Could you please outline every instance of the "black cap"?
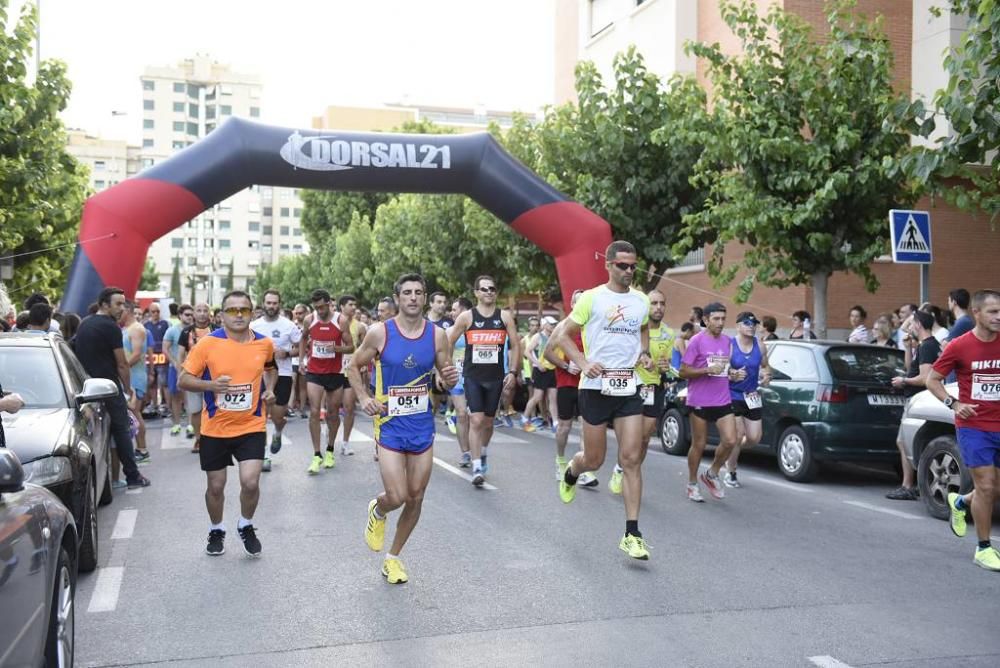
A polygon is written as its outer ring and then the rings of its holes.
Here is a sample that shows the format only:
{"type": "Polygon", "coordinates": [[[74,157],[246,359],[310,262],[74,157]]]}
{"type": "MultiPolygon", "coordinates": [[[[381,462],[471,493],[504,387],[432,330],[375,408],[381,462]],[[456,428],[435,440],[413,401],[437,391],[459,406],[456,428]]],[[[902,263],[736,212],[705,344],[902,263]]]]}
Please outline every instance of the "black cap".
{"type": "Polygon", "coordinates": [[[726,312],[726,307],[722,304],[718,302],[712,302],[703,307],[703,315],[707,318],[711,313],[718,312],[726,312]]]}
{"type": "Polygon", "coordinates": [[[760,324],[760,322],[753,312],[748,311],[744,311],[739,314],[736,318],[736,323],[741,323],[749,321],[755,325],[760,324]]]}

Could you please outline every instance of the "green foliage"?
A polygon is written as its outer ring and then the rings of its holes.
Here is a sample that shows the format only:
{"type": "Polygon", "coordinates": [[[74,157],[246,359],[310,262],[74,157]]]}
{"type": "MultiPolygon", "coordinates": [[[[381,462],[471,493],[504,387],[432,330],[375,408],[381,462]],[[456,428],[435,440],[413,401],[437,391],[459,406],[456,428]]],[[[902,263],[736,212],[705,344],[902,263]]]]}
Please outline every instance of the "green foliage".
{"type": "Polygon", "coordinates": [[[709,269],[718,284],[729,284],[741,270],[748,274],[739,286],[738,299],[747,299],[755,283],[779,287],[809,283],[819,275],[845,270],[862,276],[869,291],[878,286],[869,264],[888,250],[887,210],[912,203],[916,194],[888,165],[908,149],[909,139],[904,126],[886,122],[891,109],[906,99],[892,90],[892,53],[879,19],[871,22],[852,13],[853,2],[835,1],[828,6],[829,41],[819,42],[804,21],[774,5],[762,19],[754,2],[722,2],[722,16],[743,44],[743,56],[726,56],[718,44],[692,44],[689,51],[708,61],[714,92],[714,131],[708,138],[705,154],[697,165],[693,183],[708,190],[707,208],[684,218],[685,230],[678,250],[696,247],[699,235],[707,228],[719,231],[709,269]],[[747,244],[743,259],[722,261],[726,244],[731,242],[747,244]]]}
{"type": "Polygon", "coordinates": [[[151,291],[159,289],[159,275],[155,263],[151,258],[147,257],[140,280],[138,290],[151,291]]]}
{"type": "Polygon", "coordinates": [[[987,212],[994,223],[1000,214],[1000,65],[1000,5],[994,0],[949,0],[951,13],[968,16],[968,26],[959,44],[944,57],[944,66],[949,76],[947,87],[938,91],[934,98],[934,110],[926,109],[923,100],[899,104],[895,110],[897,118],[901,117],[910,132],[927,137],[938,128],[934,117],[944,118],[950,126],[950,131],[937,139],[933,148],[918,147],[898,162],[903,172],[920,186],[925,185],[962,210],[987,212]]]}
{"type": "Polygon", "coordinates": [[[87,188],[86,171],[65,151],[66,135],[58,114],[68,103],[71,86],[64,63],[49,60],[42,62],[34,83],[29,85],[26,79],[33,62],[32,56],[37,17],[35,5],[27,2],[12,31],[8,23],[8,0],[0,0],[0,256],[27,253],[59,245],[63,248],[16,259],[11,291],[15,301],[33,290],[53,296],[61,291],[66,271],[72,259],[80,215],[87,188]]]}
{"type": "MultiPolygon", "coordinates": [[[[692,78],[673,77],[664,88],[659,78],[647,70],[641,55],[632,46],[613,60],[614,79],[606,89],[594,63],[582,62],[576,67],[577,102],[550,109],[538,130],[539,170],[553,185],[605,218],[613,227],[615,237],[633,242],[643,259],[665,269],[681,259],[672,249],[681,231],[682,216],[700,210],[703,199],[689,178],[711,130],[704,91],[692,78]]],[[[700,233],[687,233],[701,243],[710,242],[715,234],[710,226],[700,233]]]]}
{"type": "Polygon", "coordinates": [[[171,280],[170,294],[172,298],[178,301],[182,301],[182,288],[180,272],[180,266],[181,260],[178,254],[173,259],[173,266],[171,280]]]}
{"type": "Polygon", "coordinates": [[[233,261],[230,261],[227,272],[226,276],[222,282],[222,286],[225,291],[230,291],[234,289],[234,265],[233,261]]]}

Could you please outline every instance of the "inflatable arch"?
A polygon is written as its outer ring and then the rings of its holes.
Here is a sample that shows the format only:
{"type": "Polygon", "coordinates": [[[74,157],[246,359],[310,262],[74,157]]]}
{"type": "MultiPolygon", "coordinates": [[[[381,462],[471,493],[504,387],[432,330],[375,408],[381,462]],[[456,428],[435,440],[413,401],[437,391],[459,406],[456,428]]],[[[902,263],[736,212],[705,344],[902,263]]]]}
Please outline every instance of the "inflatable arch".
{"type": "Polygon", "coordinates": [[[554,258],[565,304],[575,288],[589,288],[607,280],[601,252],[611,241],[611,228],[605,220],[557,191],[509,154],[487,132],[459,135],[431,135],[364,133],[283,128],[232,118],[196,144],[135,176],[89,198],[84,206],[79,238],[102,240],[77,247],[61,306],[65,311],[83,313],[104,286],[118,285],[131,295],[137,287],[150,245],[157,239],[231,195],[251,185],[337,190],[466,194],[554,258]]]}

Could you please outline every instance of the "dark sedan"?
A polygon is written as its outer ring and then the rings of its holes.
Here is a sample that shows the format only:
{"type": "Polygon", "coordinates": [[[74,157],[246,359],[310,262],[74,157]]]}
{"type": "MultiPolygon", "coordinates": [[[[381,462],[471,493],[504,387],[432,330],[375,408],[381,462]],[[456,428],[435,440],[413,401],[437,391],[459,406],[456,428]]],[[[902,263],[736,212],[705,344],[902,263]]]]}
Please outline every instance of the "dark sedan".
{"type": "Polygon", "coordinates": [[[3,422],[8,447],[16,452],[24,467],[26,481],[43,486],[55,493],[72,512],[81,536],[79,569],[87,573],[97,567],[98,545],[97,503],[110,503],[112,499],[110,479],[110,420],[101,402],[119,392],[113,381],[89,378],[67,343],[57,334],[0,334],[0,383],[5,391],[19,393],[26,405],[15,415],[4,415],[3,422]]]}
{"type": "MultiPolygon", "coordinates": [[[[772,383],[760,389],[763,405],[763,438],[753,450],[776,453],[779,468],[786,478],[800,483],[814,479],[821,461],[874,461],[897,462],[899,457],[895,442],[905,402],[902,392],[891,387],[891,377],[904,374],[904,356],[901,350],[880,346],[819,340],[805,341],[778,340],[766,344],[772,372],[772,383]]],[[[688,451],[690,435],[683,389],[678,389],[665,395],[665,409],[659,431],[663,449],[668,453],[682,455],[688,451]]],[[[710,428],[709,443],[717,443],[717,432],[710,428]]]]}
{"type": "Polygon", "coordinates": [[[24,472],[15,454],[6,448],[0,448],[0,612],[0,666],[73,666],[78,541],[73,517],[60,500],[44,488],[24,482],[24,472]]]}

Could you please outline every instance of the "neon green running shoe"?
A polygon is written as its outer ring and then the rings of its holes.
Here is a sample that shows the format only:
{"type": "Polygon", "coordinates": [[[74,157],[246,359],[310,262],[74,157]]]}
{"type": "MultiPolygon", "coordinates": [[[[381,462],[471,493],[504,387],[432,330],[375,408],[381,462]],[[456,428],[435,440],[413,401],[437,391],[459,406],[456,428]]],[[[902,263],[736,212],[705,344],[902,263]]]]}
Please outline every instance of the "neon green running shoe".
{"type": "Polygon", "coordinates": [[[397,558],[386,558],[383,563],[382,569],[382,573],[390,584],[399,584],[408,582],[408,576],[401,561],[397,558]]]}
{"type": "Polygon", "coordinates": [[[324,468],[330,469],[335,467],[336,462],[334,454],[332,450],[326,450],[323,456],[322,463],[324,468]]]}
{"type": "Polygon", "coordinates": [[[311,463],[308,468],[307,471],[310,475],[314,475],[320,473],[320,468],[323,462],[323,458],[319,454],[315,454],[312,459],[311,463]]]}
{"type": "Polygon", "coordinates": [[[576,492],[576,486],[567,484],[564,478],[558,482],[559,488],[559,494],[562,501],[567,504],[571,503],[574,500],[576,492]]]}
{"type": "Polygon", "coordinates": [[[614,494],[622,494],[622,489],[623,473],[615,468],[609,482],[609,491],[614,494]]]}
{"type": "Polygon", "coordinates": [[[996,571],[1000,571],[1000,553],[992,547],[977,549],[974,559],[974,563],[978,566],[987,570],[996,571]]]}
{"type": "Polygon", "coordinates": [[[368,504],[368,517],[364,533],[365,541],[369,548],[374,551],[379,552],[383,549],[386,519],[384,518],[378,518],[375,512],[378,500],[374,499],[368,504]]]}
{"type": "Polygon", "coordinates": [[[648,560],[650,556],[649,550],[643,538],[627,534],[623,536],[619,545],[619,549],[626,553],[631,558],[639,560],[648,560]]]}
{"type": "Polygon", "coordinates": [[[953,492],[948,494],[947,499],[949,514],[949,522],[951,529],[956,536],[963,537],[967,534],[967,521],[965,509],[960,510],[956,508],[956,502],[961,495],[953,492]]]}
{"type": "Polygon", "coordinates": [[[180,435],[181,431],[181,426],[179,425],[173,425],[170,430],[170,434],[171,436],[175,436],[180,435]]]}

